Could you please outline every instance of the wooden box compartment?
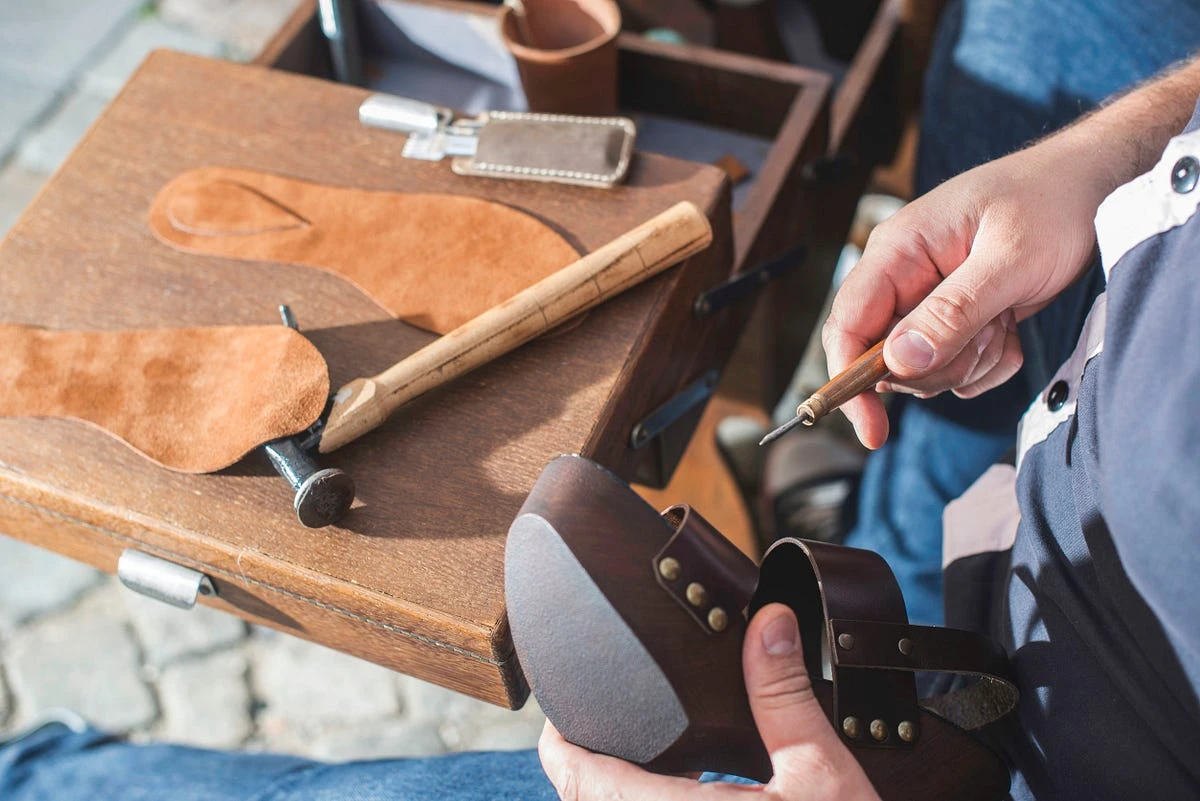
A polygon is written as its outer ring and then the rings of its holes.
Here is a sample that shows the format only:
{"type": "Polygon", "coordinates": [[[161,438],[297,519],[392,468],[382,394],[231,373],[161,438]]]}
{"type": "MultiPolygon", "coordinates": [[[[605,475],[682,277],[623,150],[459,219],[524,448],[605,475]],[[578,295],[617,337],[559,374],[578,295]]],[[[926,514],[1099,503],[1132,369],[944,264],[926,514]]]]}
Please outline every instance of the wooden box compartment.
{"type": "MultiPolygon", "coordinates": [[[[900,35],[902,0],[856,0],[852,4],[824,3],[818,17],[830,50],[850,61],[839,81],[825,72],[706,47],[660,43],[628,31],[619,37],[619,95],[622,111],[635,117],[641,127],[638,148],[685,158],[690,154],[662,139],[646,141],[645,114],[728,133],[760,144],[765,155],[754,165],[751,185],[734,190],[734,273],[746,270],[803,245],[807,254],[762,297],[748,305],[757,306],[723,388],[769,410],[782,394],[814,328],[856,206],[875,166],[891,158],[899,138],[905,111],[901,88],[900,35]]],[[[266,66],[328,78],[332,74],[329,49],[316,14],[317,0],[306,0],[255,61],[266,66]]],[[[690,419],[664,440],[655,469],[634,474],[654,487],[665,482],[691,431],[690,419]]],[[[384,0],[394,5],[413,5],[471,16],[484,25],[498,14],[497,6],[466,0],[384,0]]],[[[364,50],[369,83],[383,71],[391,57],[388,38],[367,34],[364,50]]],[[[738,309],[718,328],[723,337],[746,328],[750,307],[738,309]]],[[[360,27],[389,23],[369,0],[359,0],[360,27]]],[[[714,364],[725,363],[720,352],[714,364]]]]}

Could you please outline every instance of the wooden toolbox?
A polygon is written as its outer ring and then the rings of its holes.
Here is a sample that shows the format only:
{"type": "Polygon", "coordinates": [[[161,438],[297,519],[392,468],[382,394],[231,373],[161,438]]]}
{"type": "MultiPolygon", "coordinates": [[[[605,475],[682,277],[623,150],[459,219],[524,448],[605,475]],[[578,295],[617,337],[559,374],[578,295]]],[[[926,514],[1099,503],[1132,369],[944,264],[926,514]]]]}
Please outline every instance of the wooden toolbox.
{"type": "MultiPolygon", "coordinates": [[[[619,100],[623,113],[669,119],[760,141],[765,153],[747,185],[734,192],[734,273],[743,273],[803,248],[771,282],[771,290],[752,300],[755,310],[747,330],[724,386],[745,400],[770,410],[783,393],[813,331],[858,203],[875,167],[893,157],[907,111],[900,36],[905,0],[815,0],[828,49],[849,64],[837,81],[827,72],[706,47],[666,44],[629,31],[619,37],[619,100]]],[[[255,60],[265,66],[327,78],[331,77],[330,49],[317,18],[317,0],[306,0],[255,60]]],[[[436,27],[443,12],[472,17],[477,25],[494,24],[497,6],[468,0],[359,0],[368,77],[387,71],[396,38],[371,32],[371,26],[395,22],[378,11],[380,5],[424,7],[436,27]]],[[[666,136],[649,143],[643,130],[638,149],[688,158],[690,149],[666,136]]],[[[653,7],[653,3],[620,0],[627,17],[636,18],[635,7],[653,7]]],[[[674,438],[664,443],[675,460],[686,440],[674,438]]],[[[646,483],[657,484],[666,479],[661,471],[646,483]]],[[[419,32],[401,31],[401,37],[421,38],[419,32]]]]}
{"type": "MultiPolygon", "coordinates": [[[[700,313],[697,301],[732,275],[804,242],[810,256],[778,284],[801,295],[774,309],[758,304],[760,322],[785,309],[810,331],[833,263],[821,261],[843,238],[869,157],[845,156],[896,31],[886,3],[868,37],[867,66],[843,80],[835,98],[824,74],[722,52],[655,44],[632,34],[621,39],[622,98],[628,107],[745,131],[769,140],[765,162],[735,216],[725,175],[712,166],[639,151],[626,184],[611,191],[454,176],[448,164],[401,159],[404,136],[360,126],[356,109],[368,91],[258,66],[239,66],[166,52],[152,54],[0,245],[0,320],[67,329],[275,323],[277,304],[288,303],[329,364],[332,384],[377,371],[428,342],[432,335],[390,318],[354,287],[332,275],[309,268],[181,254],[152,237],[146,213],[158,190],[182,170],[208,165],[245,167],[339,186],[476,195],[528,210],[588,251],[682,199],[705,210],[715,231],[713,246],[669,272],[589,313],[578,326],[534,343],[412,404],[371,435],[325,458],[354,477],[362,504],[338,528],[306,529],[293,518],[290,489],[257,454],[218,475],[181,475],[159,468],[94,428],[64,420],[0,419],[0,531],[109,570],[129,548],[202,572],[215,590],[201,602],[498,704],[516,707],[528,696],[505,621],[501,559],[508,526],[543,465],[559,452],[583,453],[630,479],[659,485],[668,479],[704,404],[678,405],[681,396],[703,401],[755,305],[745,301],[700,313]],[[656,435],[657,420],[675,420],[656,435]]],[[[267,50],[260,62],[320,76],[329,63],[310,7],[305,7],[267,50]]],[[[487,16],[486,6],[437,4],[487,16]]]]}

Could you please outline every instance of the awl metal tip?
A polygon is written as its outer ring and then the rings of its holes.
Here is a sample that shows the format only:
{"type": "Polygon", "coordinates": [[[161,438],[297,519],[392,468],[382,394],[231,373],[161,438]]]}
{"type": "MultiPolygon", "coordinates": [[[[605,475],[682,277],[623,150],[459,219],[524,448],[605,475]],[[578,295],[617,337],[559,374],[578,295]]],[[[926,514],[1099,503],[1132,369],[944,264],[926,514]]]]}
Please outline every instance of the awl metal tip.
{"type": "Polygon", "coordinates": [[[783,425],[770,432],[760,441],[759,445],[762,446],[774,441],[782,436],[797,426],[803,424],[811,424],[814,420],[807,412],[797,415],[797,416],[783,425]]]}

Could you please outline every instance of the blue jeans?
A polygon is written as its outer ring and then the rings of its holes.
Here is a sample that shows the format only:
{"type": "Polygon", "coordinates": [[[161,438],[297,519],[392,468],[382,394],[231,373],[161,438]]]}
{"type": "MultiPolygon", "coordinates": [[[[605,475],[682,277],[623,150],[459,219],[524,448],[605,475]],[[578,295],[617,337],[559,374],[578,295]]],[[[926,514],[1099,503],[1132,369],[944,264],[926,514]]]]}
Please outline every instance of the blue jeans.
{"type": "MultiPolygon", "coordinates": [[[[378,760],[328,764],[297,757],[258,753],[222,752],[172,745],[134,745],[92,729],[78,732],[61,723],[50,723],[10,743],[0,742],[0,799],[7,801],[557,801],[558,795],[543,772],[536,751],[462,753],[435,758],[378,760]]],[[[706,773],[699,781],[750,784],[746,779],[706,773]]]]}
{"type": "Polygon", "coordinates": [[[212,751],[172,745],[132,745],[94,730],[78,733],[56,722],[0,748],[0,799],[11,801],[430,801],[554,801],[559,797],[542,771],[535,751],[467,753],[427,759],[377,760],[330,765],[292,756],[212,751]]]}
{"type": "MultiPolygon", "coordinates": [[[[1013,151],[1068,124],[1107,97],[1149,77],[1200,49],[1200,0],[954,0],[942,16],[926,80],[916,181],[918,194],[930,190],[948,178],[1013,151]]],[[[1099,265],[1020,329],[1026,365],[1010,382],[978,398],[966,402],[948,394],[926,401],[905,398],[890,409],[892,434],[887,444],[869,459],[861,486],[856,526],[846,544],[877,551],[887,559],[901,583],[911,620],[934,625],[943,621],[941,564],[942,512],[946,504],[963,493],[990,465],[1000,460],[1013,448],[1017,422],[1030,402],[1072,350],[1094,297],[1104,288],[1099,265]]]]}

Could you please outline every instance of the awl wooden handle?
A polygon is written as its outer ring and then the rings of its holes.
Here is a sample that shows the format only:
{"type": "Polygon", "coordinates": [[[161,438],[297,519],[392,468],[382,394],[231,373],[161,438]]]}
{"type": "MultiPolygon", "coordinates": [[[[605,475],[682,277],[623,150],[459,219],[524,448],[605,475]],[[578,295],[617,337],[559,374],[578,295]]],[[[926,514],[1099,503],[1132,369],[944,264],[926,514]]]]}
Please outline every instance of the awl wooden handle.
{"type": "Polygon", "coordinates": [[[810,425],[849,400],[890,376],[890,372],[885,364],[883,355],[884,341],[881,341],[864,353],[801,404],[796,412],[801,416],[806,410],[811,417],[810,425]]]}
{"type": "Polygon", "coordinates": [[[376,376],[352,381],[338,390],[318,448],[323,454],[337,449],[380,425],[395,409],[430,390],[491,361],[560,324],[697,253],[711,244],[712,231],[705,214],[689,202],[678,204],[468,322],[376,376]]]}

